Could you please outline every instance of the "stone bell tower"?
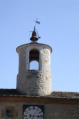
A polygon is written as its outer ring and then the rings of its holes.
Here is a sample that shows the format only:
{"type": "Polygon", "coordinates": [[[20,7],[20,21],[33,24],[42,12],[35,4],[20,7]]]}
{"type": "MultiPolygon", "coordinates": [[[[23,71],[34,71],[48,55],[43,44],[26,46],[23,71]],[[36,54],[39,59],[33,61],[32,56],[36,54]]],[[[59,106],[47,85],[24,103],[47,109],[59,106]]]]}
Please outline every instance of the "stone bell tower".
{"type": "Polygon", "coordinates": [[[52,51],[51,47],[45,44],[37,43],[36,41],[40,38],[37,35],[35,28],[34,26],[34,29],[32,33],[32,37],[30,39],[32,42],[28,44],[20,45],[22,46],[17,47],[17,49],[16,49],[19,55],[19,71],[17,77],[17,89],[28,96],[43,96],[50,95],[52,91],[51,87],[52,83],[51,73],[50,64],[50,54],[52,51]],[[39,66],[38,70],[30,69],[30,65],[31,61],[37,61],[38,63],[38,68],[39,66]]]}

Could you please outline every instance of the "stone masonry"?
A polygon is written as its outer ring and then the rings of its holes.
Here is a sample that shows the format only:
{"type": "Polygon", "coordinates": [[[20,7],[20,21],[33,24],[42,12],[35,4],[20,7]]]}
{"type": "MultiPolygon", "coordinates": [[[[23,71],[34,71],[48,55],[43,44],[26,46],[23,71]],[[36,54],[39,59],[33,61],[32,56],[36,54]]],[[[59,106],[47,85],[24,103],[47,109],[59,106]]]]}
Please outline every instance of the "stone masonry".
{"type": "MultiPolygon", "coordinates": [[[[17,52],[19,53],[19,72],[17,78],[17,89],[26,94],[30,96],[38,96],[38,95],[42,96],[51,94],[52,89],[51,88],[51,84],[52,84],[51,80],[52,80],[51,76],[50,65],[50,54],[52,50],[51,47],[50,47],[47,45],[42,44],[38,43],[31,43],[27,44],[20,46],[17,48],[17,52]],[[39,70],[30,70],[30,58],[29,60],[30,51],[32,51],[33,50],[37,50],[39,53],[39,57],[38,61],[39,65],[39,70]]],[[[34,59],[35,57],[32,58],[35,60],[37,59],[34,59]]],[[[36,55],[35,53],[34,55],[36,55]]]]}
{"type": "Polygon", "coordinates": [[[6,110],[9,109],[10,109],[13,115],[13,118],[11,119],[24,119],[23,116],[23,105],[30,105],[28,104],[35,105],[44,105],[44,119],[54,119],[52,118],[57,119],[79,119],[79,100],[76,104],[76,100],[74,103],[74,100],[69,103],[69,102],[66,98],[65,102],[63,98],[62,103],[61,101],[57,101],[57,99],[55,99],[56,101],[53,100],[53,97],[52,99],[50,98],[47,99],[43,97],[44,98],[41,98],[37,97],[36,99],[33,97],[29,98],[31,97],[28,98],[27,96],[24,100],[23,97],[17,97],[15,96],[14,100],[11,96],[7,98],[6,96],[2,101],[0,97],[0,119],[5,119],[6,117],[6,110]],[[5,103],[4,101],[5,99],[5,103]]]}

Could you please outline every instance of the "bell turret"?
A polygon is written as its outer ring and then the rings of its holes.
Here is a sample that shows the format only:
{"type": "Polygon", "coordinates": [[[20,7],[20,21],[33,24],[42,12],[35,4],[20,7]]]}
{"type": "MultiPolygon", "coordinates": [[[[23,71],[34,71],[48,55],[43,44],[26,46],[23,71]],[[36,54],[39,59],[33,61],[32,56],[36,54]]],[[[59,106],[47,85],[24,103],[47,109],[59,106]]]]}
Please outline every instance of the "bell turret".
{"type": "Polygon", "coordinates": [[[34,31],[33,29],[32,35],[30,39],[32,42],[33,40],[33,42],[38,40],[39,38],[37,35],[35,28],[35,25],[34,27],[34,31]]]}
{"type": "Polygon", "coordinates": [[[41,96],[50,95],[52,91],[52,80],[51,76],[50,61],[50,56],[52,49],[51,47],[45,44],[34,42],[38,40],[38,37],[36,33],[35,29],[34,27],[34,31],[32,33],[32,37],[30,38],[31,42],[32,40],[33,42],[19,46],[17,49],[17,51],[19,55],[19,70],[17,78],[17,89],[29,96],[41,96]],[[33,60],[34,61],[38,62],[38,69],[36,70],[37,69],[32,69],[30,68],[30,64],[33,60]]]}

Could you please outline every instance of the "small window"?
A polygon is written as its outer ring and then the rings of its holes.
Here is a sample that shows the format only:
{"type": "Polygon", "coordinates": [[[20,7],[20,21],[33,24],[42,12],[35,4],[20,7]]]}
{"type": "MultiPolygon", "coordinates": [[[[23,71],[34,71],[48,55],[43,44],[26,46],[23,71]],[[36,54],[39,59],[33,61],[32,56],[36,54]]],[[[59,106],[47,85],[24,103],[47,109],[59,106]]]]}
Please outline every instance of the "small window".
{"type": "Polygon", "coordinates": [[[5,115],[7,119],[10,119],[14,117],[13,112],[11,109],[7,109],[6,111],[6,115],[5,115]]]}
{"type": "Polygon", "coordinates": [[[36,49],[32,49],[29,54],[29,66],[30,70],[39,70],[39,51],[36,49]]]}
{"type": "Polygon", "coordinates": [[[18,113],[17,108],[13,106],[8,106],[10,107],[5,107],[2,109],[1,110],[1,117],[0,115],[1,118],[0,119],[13,119],[18,118],[18,113]]]}
{"type": "Polygon", "coordinates": [[[13,119],[14,117],[14,108],[7,108],[5,111],[5,118],[8,119],[13,119]]]}

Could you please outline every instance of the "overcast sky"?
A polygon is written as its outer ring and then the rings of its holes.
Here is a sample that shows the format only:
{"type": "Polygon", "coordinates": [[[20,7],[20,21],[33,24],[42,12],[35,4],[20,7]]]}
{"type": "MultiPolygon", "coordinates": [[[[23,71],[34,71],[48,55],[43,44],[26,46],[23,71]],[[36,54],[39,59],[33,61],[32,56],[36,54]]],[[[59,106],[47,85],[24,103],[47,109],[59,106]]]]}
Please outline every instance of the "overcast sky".
{"type": "Polygon", "coordinates": [[[16,79],[18,71],[18,55],[16,52],[16,47],[22,44],[28,43],[30,42],[31,30],[32,32],[34,26],[34,22],[37,18],[40,20],[41,24],[37,26],[37,30],[41,38],[39,42],[47,44],[51,46],[53,50],[52,54],[51,55],[51,62],[52,82],[52,90],[57,91],[74,91],[72,92],[78,91],[79,93],[79,0],[0,0],[0,88],[16,88],[16,79]]]}

